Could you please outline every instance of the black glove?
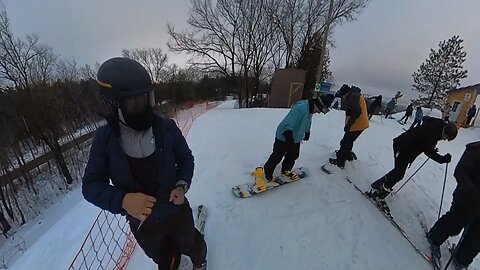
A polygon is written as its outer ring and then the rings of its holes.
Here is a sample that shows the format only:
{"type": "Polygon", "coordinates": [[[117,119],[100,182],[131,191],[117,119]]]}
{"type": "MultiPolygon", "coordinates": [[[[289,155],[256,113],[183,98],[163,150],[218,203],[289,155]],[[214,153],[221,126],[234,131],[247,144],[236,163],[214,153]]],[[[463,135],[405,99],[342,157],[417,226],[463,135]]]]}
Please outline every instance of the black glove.
{"type": "Polygon", "coordinates": [[[307,132],[306,134],[305,132],[304,141],[308,141],[310,137],[310,132],[307,132]]]}
{"type": "Polygon", "coordinates": [[[451,161],[452,156],[448,153],[447,154],[443,156],[442,164],[443,163],[450,163],[451,161]]]}
{"type": "Polygon", "coordinates": [[[344,131],[345,132],[349,132],[351,127],[352,126],[346,125],[345,124],[344,131]]]}
{"type": "Polygon", "coordinates": [[[294,144],[293,135],[293,134],[292,130],[286,130],[283,134],[285,138],[285,142],[289,144],[294,144]]]}

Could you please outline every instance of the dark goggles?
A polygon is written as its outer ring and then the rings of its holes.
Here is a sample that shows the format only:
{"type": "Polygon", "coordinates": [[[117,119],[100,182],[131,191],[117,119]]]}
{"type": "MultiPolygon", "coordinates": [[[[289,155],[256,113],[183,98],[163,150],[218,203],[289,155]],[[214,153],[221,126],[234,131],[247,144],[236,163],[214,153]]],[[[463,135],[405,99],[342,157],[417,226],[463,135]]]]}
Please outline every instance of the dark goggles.
{"type": "Polygon", "coordinates": [[[129,114],[135,115],[136,114],[140,114],[144,112],[146,108],[151,106],[150,101],[151,97],[150,96],[152,92],[153,91],[149,91],[139,95],[126,97],[122,99],[120,103],[120,107],[124,113],[129,114]]]}

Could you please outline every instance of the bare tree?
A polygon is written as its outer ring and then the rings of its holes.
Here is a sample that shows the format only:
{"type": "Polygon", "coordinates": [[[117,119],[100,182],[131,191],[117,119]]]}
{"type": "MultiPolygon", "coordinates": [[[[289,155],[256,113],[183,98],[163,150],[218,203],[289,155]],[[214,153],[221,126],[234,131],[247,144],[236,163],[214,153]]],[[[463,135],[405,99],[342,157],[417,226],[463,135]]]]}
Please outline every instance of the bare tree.
{"type": "Polygon", "coordinates": [[[0,77],[6,81],[12,84],[15,88],[30,89],[32,83],[31,68],[34,62],[39,62],[35,58],[44,55],[48,49],[46,46],[41,46],[38,44],[39,38],[34,35],[28,35],[24,38],[15,38],[10,29],[10,25],[6,10],[0,10],[0,77]]]}
{"type": "Polygon", "coordinates": [[[189,26],[193,29],[189,31],[184,31],[180,32],[176,31],[172,25],[168,24],[168,31],[172,39],[168,44],[171,51],[178,52],[184,52],[192,56],[190,63],[199,67],[204,71],[221,73],[228,78],[232,83],[233,88],[237,88],[240,104],[242,103],[242,93],[237,82],[237,49],[236,42],[238,35],[241,12],[239,4],[242,1],[232,0],[217,0],[214,6],[211,0],[191,0],[192,6],[188,22],[189,26]]]}
{"type": "Polygon", "coordinates": [[[128,58],[133,59],[141,63],[147,70],[154,83],[159,83],[162,78],[163,71],[167,63],[167,55],[163,53],[162,48],[139,48],[135,49],[122,49],[122,55],[128,58]]]}
{"type": "Polygon", "coordinates": [[[62,81],[69,82],[78,81],[81,75],[81,69],[77,67],[77,63],[76,63],[75,59],[70,60],[64,59],[66,60],[62,59],[56,62],[56,75],[58,79],[62,81]]]}
{"type": "Polygon", "coordinates": [[[33,61],[30,67],[30,75],[33,84],[45,84],[53,82],[53,68],[58,57],[53,52],[51,48],[45,45],[38,45],[33,48],[37,51],[37,56],[33,58],[33,61]]]}
{"type": "Polygon", "coordinates": [[[87,64],[83,67],[80,68],[80,78],[84,80],[96,79],[97,73],[100,66],[101,65],[97,62],[93,67],[87,64]]]}
{"type": "MultiPolygon", "coordinates": [[[[16,95],[14,99],[16,112],[18,116],[22,117],[28,132],[32,136],[38,138],[48,145],[54,156],[57,164],[61,173],[64,177],[67,184],[71,184],[73,180],[65,161],[60,145],[58,141],[63,133],[62,120],[62,115],[58,113],[59,109],[64,103],[58,101],[58,97],[53,94],[55,92],[52,87],[48,85],[51,69],[55,58],[49,47],[39,44],[39,38],[35,36],[27,36],[24,38],[15,37],[10,28],[8,16],[5,10],[0,10],[0,77],[13,86],[12,90],[16,95]]],[[[55,94],[62,92],[58,91],[55,94]]]]}

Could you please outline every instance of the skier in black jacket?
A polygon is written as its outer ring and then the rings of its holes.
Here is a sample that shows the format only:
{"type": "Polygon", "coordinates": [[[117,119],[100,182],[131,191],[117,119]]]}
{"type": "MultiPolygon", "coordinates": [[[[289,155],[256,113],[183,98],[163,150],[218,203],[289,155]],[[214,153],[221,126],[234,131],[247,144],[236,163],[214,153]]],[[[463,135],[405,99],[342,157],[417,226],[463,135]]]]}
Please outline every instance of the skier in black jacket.
{"type": "Polygon", "coordinates": [[[407,167],[422,153],[439,163],[449,163],[451,160],[451,155],[447,154],[443,156],[438,154],[436,149],[436,145],[439,140],[453,140],[456,136],[458,131],[456,125],[451,122],[445,122],[441,119],[429,117],[425,117],[423,124],[413,129],[406,131],[393,140],[394,162],[394,169],[371,184],[372,190],[367,194],[373,198],[383,200],[392,190],[393,186],[403,178],[407,167]]]}
{"type": "Polygon", "coordinates": [[[413,113],[413,105],[411,102],[406,109],[405,114],[398,122],[401,123],[403,119],[404,120],[404,124],[406,124],[409,117],[411,117],[413,113]]]}
{"type": "Polygon", "coordinates": [[[435,256],[440,258],[440,245],[444,243],[449,237],[459,234],[465,228],[466,234],[455,255],[453,262],[461,269],[466,268],[474,259],[480,250],[480,166],[477,165],[480,158],[480,141],[472,143],[468,144],[461,158],[456,167],[454,174],[458,184],[453,194],[453,200],[450,210],[441,217],[434,225],[429,232],[427,237],[432,247],[435,256]],[[467,229],[466,227],[471,223],[467,229]]]}

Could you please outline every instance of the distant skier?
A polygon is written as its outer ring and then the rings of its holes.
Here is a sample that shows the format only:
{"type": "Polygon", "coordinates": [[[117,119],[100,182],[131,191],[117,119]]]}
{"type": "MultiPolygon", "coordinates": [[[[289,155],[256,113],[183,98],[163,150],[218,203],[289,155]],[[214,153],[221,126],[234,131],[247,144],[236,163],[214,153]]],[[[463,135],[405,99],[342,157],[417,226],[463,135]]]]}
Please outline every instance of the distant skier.
{"type": "Polygon", "coordinates": [[[410,127],[409,129],[413,129],[414,128],[422,123],[423,115],[423,111],[421,107],[419,105],[416,109],[416,112],[414,121],[410,127]]]}
{"type": "Polygon", "coordinates": [[[464,229],[466,234],[457,251],[454,257],[454,263],[458,268],[463,269],[469,266],[480,250],[480,166],[477,165],[480,158],[480,141],[468,144],[462,156],[455,169],[454,175],[457,181],[457,186],[453,194],[453,199],[450,210],[441,217],[434,225],[429,232],[427,236],[432,248],[435,257],[440,258],[441,254],[440,247],[449,237],[457,235],[464,229]],[[466,227],[471,223],[468,228],[466,227]]]}
{"type": "Polygon", "coordinates": [[[387,118],[394,112],[397,102],[395,98],[392,98],[387,104],[385,112],[385,118],[387,118]]]}
{"type": "Polygon", "coordinates": [[[359,137],[362,132],[369,127],[366,103],[361,93],[361,89],[355,86],[351,87],[345,84],[344,84],[336,94],[338,96],[342,98],[342,109],[345,110],[345,118],[344,135],[340,143],[340,148],[336,153],[336,158],[330,158],[328,164],[323,167],[328,171],[333,170],[335,167],[329,168],[332,165],[343,169],[347,160],[352,160],[356,158],[356,156],[352,151],[355,140],[359,137]]]}
{"type": "Polygon", "coordinates": [[[399,136],[393,139],[394,164],[394,168],[385,175],[371,184],[372,190],[366,194],[375,199],[382,200],[391,192],[395,184],[399,182],[404,177],[406,170],[415,160],[421,153],[423,153],[438,163],[449,163],[451,160],[451,155],[447,154],[443,156],[438,154],[436,148],[437,142],[441,140],[453,140],[457,135],[457,128],[455,124],[451,122],[445,122],[441,119],[428,117],[425,117],[423,124],[416,128],[406,131],[399,136]]]}
{"type": "Polygon", "coordinates": [[[370,99],[374,99],[373,100],[369,106],[368,109],[368,113],[369,119],[371,119],[374,113],[378,110],[379,110],[382,104],[382,95],[381,95],[370,98],[370,99]]]}
{"type": "Polygon", "coordinates": [[[141,248],[158,265],[158,269],[177,269],[180,262],[181,253],[189,256],[193,263],[193,269],[206,270],[206,244],[201,234],[194,226],[192,211],[185,195],[191,183],[194,167],[194,159],[185,139],[173,120],[158,117],[153,112],[154,99],[151,78],[143,66],[134,60],[119,57],[107,60],[99,68],[97,78],[100,93],[109,106],[110,112],[106,125],[97,130],[90,150],[90,154],[83,178],[82,192],[85,199],[97,206],[114,214],[125,215],[130,224],[130,229],[141,248]]]}
{"type": "Polygon", "coordinates": [[[472,125],[471,124],[472,119],[474,118],[477,112],[477,109],[475,103],[469,110],[467,114],[467,116],[466,123],[464,123],[468,126],[472,125]]]}
{"type": "Polygon", "coordinates": [[[275,141],[273,147],[273,152],[267,161],[264,165],[264,169],[265,179],[271,183],[273,179],[273,173],[276,167],[283,159],[281,170],[283,181],[296,181],[300,177],[292,171],[295,161],[299,157],[301,140],[308,141],[310,137],[311,122],[313,114],[321,112],[325,114],[329,111],[329,108],[335,96],[330,94],[315,98],[299,101],[292,107],[287,115],[277,127],[275,141]]]}
{"type": "Polygon", "coordinates": [[[413,105],[411,102],[407,107],[405,113],[405,114],[399,121],[399,122],[403,122],[401,121],[404,120],[404,124],[406,124],[409,117],[411,117],[413,113],[413,105]]]}

